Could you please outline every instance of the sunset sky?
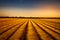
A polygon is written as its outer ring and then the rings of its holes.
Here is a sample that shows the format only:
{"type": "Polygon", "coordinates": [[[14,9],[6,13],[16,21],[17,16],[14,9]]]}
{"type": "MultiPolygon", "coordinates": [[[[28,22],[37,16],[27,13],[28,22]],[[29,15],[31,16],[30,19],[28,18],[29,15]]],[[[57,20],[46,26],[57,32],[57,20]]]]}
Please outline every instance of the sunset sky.
{"type": "Polygon", "coordinates": [[[56,0],[2,0],[4,1],[0,0],[0,16],[19,16],[32,17],[60,17],[60,1],[56,0]]]}

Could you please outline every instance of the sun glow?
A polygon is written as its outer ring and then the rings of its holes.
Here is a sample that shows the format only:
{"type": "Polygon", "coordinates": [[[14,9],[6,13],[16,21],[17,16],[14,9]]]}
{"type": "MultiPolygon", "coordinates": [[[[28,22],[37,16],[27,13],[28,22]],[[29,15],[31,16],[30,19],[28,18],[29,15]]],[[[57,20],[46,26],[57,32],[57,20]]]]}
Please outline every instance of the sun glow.
{"type": "Polygon", "coordinates": [[[60,10],[59,12],[60,8],[59,10],[60,7],[59,7],[55,5],[45,5],[41,6],[38,6],[34,8],[24,8],[26,9],[20,8],[4,8],[1,10],[0,8],[1,12],[0,12],[0,16],[22,16],[31,17],[29,16],[34,17],[60,17],[60,12],[59,14],[60,10]],[[1,14],[5,14],[3,15],[1,15],[1,14]]]}

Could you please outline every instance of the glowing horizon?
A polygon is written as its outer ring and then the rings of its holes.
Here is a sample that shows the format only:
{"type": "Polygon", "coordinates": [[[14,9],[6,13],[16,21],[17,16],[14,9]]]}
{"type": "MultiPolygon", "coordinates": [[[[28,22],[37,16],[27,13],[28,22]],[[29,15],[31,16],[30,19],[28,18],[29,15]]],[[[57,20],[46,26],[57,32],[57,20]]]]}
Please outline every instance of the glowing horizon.
{"type": "MultiPolygon", "coordinates": [[[[60,7],[59,7],[60,6],[59,3],[56,3],[56,2],[49,2],[49,3],[46,3],[46,2],[41,2],[41,1],[38,1],[42,3],[39,3],[38,2],[36,4],[32,4],[31,2],[29,3],[27,1],[28,5],[25,3],[25,4],[22,4],[20,3],[21,4],[20,6],[16,7],[15,6],[12,6],[13,5],[16,4],[17,5],[18,3],[17,4],[14,2],[15,3],[8,7],[8,6],[3,6],[3,7],[0,7],[0,16],[25,16],[25,17],[30,17],[31,16],[31,17],[60,17],[60,9],[59,9],[60,7]],[[23,6],[21,7],[21,5],[25,5],[24,7],[23,6]],[[32,5],[34,6],[32,7],[32,5]]],[[[10,2],[10,4],[8,3],[10,5],[12,3],[10,2]]],[[[24,2],[25,2],[25,1],[24,2]]],[[[33,3],[34,3],[34,2],[33,3]]]]}
{"type": "Polygon", "coordinates": [[[4,8],[0,11],[2,11],[0,14],[2,13],[3,14],[5,15],[0,15],[1,16],[22,16],[31,17],[29,16],[34,17],[60,17],[60,15],[58,7],[54,6],[49,6],[51,5],[47,6],[47,5],[43,7],[30,8],[28,9],[16,8],[4,8]]]}

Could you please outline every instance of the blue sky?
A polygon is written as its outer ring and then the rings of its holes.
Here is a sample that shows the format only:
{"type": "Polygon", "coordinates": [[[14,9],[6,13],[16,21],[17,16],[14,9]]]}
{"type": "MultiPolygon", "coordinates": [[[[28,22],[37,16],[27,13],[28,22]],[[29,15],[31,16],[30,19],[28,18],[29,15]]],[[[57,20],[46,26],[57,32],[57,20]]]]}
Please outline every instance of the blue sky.
{"type": "Polygon", "coordinates": [[[60,6],[60,0],[0,0],[0,16],[22,16],[31,17],[29,16],[34,17],[60,17],[60,8],[59,10],[60,6]]]}
{"type": "Polygon", "coordinates": [[[31,7],[36,5],[37,4],[49,3],[53,3],[60,4],[60,1],[58,0],[0,0],[0,7],[3,6],[8,6],[17,7],[15,6],[19,7],[23,6],[24,7],[31,7]]]}

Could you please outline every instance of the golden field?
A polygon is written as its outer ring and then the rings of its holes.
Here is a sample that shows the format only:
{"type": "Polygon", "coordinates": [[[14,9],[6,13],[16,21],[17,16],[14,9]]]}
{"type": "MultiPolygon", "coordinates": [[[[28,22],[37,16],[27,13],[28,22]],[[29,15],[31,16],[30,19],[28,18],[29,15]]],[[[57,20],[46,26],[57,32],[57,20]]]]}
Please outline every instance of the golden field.
{"type": "Polygon", "coordinates": [[[60,19],[29,19],[31,18],[27,19],[29,18],[24,19],[23,17],[23,19],[19,18],[0,18],[0,40],[60,40],[60,19]]]}

